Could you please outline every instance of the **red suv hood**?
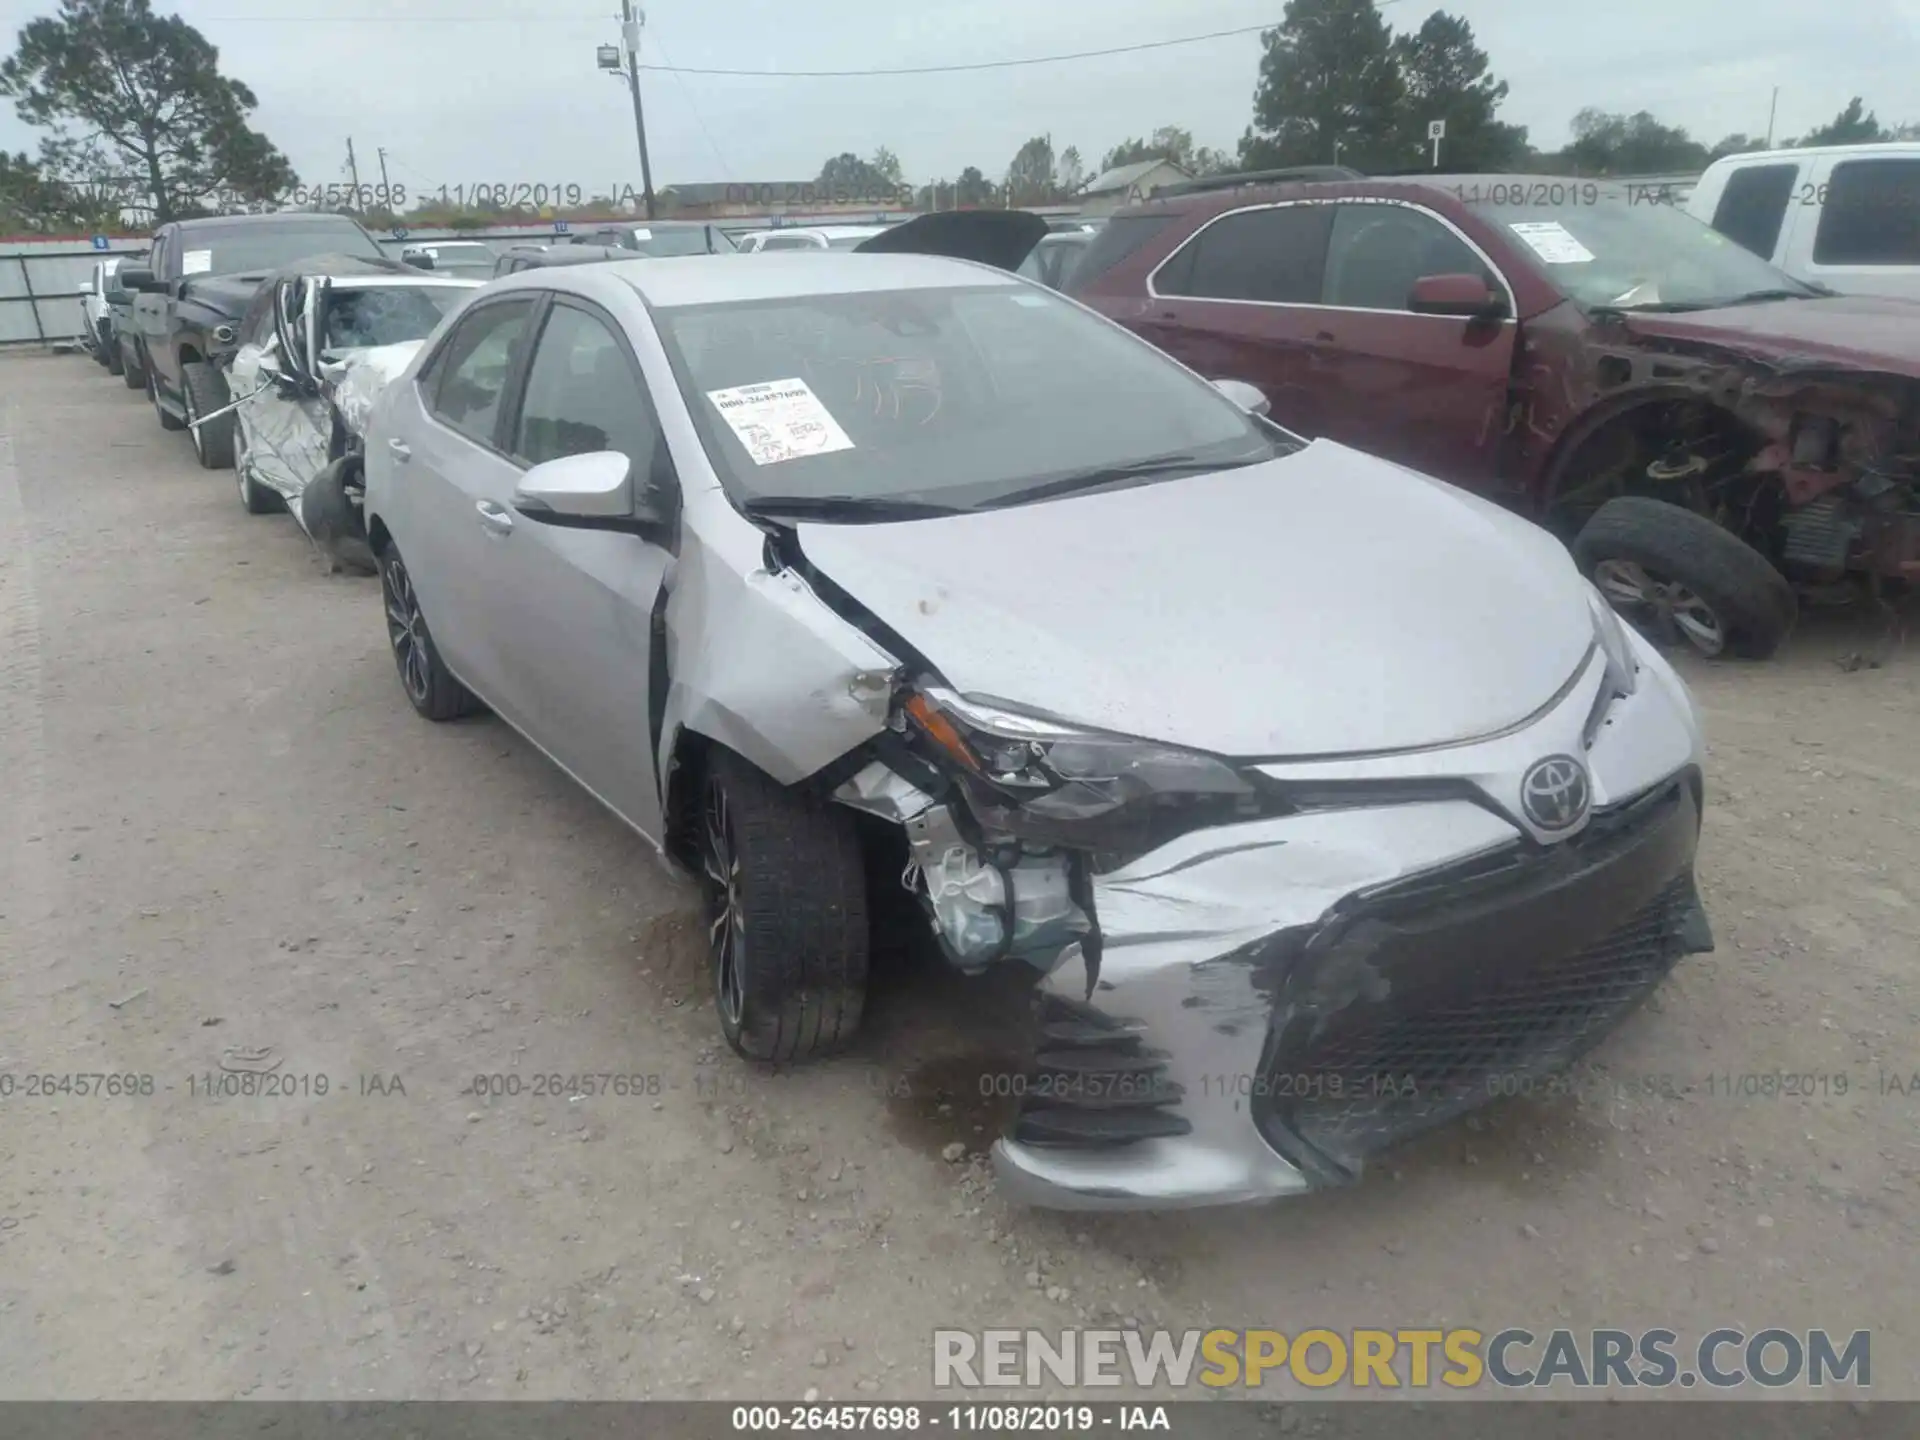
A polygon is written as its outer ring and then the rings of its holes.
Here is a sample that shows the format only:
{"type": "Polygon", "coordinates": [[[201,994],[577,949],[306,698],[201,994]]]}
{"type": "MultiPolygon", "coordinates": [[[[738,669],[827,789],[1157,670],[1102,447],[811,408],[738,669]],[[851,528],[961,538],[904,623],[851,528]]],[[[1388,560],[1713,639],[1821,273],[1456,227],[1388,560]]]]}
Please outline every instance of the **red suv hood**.
{"type": "Polygon", "coordinates": [[[1625,323],[1635,335],[1709,344],[1769,363],[1828,364],[1920,378],[1920,303],[1882,296],[1840,296],[1758,303],[1697,312],[1627,315],[1625,323]]]}

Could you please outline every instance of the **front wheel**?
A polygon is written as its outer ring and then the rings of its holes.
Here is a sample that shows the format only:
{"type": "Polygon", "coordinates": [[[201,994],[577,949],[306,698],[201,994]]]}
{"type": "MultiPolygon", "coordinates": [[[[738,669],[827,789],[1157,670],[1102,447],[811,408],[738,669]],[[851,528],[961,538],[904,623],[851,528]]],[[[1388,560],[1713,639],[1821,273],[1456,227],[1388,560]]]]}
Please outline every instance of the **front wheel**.
{"type": "Polygon", "coordinates": [[[421,716],[436,721],[448,721],[479,713],[484,705],[445,667],[431,638],[409,575],[397,549],[389,548],[381,559],[380,570],[390,641],[402,684],[411,704],[421,716]]]}
{"type": "Polygon", "coordinates": [[[123,337],[120,341],[121,353],[121,375],[126,388],[137,391],[147,389],[147,373],[137,346],[123,337]]]}
{"type": "Polygon", "coordinates": [[[1644,497],[1612,499],[1595,513],[1574,541],[1573,552],[1581,569],[1622,615],[1658,644],[1684,643],[1704,657],[1768,658],[1777,650],[1797,620],[1797,601],[1790,584],[1766,558],[1712,520],[1678,506],[1644,497]]]}
{"type": "Polygon", "coordinates": [[[213,363],[191,362],[182,367],[182,395],[195,452],[204,469],[230,468],[234,465],[234,434],[236,418],[231,411],[212,420],[201,422],[200,417],[213,414],[230,404],[230,389],[224,375],[213,363]]]}
{"type": "Polygon", "coordinates": [[[728,752],[715,752],[707,769],[700,834],[715,999],[724,1036],[733,1050],[756,1061],[789,1062],[825,1054],[852,1039],[862,1019],[869,967],[869,928],[865,870],[851,815],[814,793],[782,786],[728,752]]]}
{"type": "Polygon", "coordinates": [[[123,350],[118,336],[108,328],[103,328],[101,349],[104,363],[111,375],[124,375],[123,350]]]}

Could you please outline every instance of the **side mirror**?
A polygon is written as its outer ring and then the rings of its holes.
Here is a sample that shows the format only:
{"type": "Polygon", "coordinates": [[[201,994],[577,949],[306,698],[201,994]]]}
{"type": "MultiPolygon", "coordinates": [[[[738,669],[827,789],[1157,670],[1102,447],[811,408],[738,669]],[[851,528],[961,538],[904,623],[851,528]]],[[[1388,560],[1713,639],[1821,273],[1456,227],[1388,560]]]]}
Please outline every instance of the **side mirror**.
{"type": "Polygon", "coordinates": [[[122,286],[127,290],[148,293],[158,292],[163,288],[152,270],[145,267],[133,267],[119,270],[118,275],[122,286]]]}
{"type": "Polygon", "coordinates": [[[1463,273],[1425,275],[1415,281],[1409,296],[1408,307],[1413,313],[1446,316],[1477,320],[1505,319],[1509,311],[1504,296],[1493,290],[1481,276],[1463,273]]]}
{"type": "Polygon", "coordinates": [[[633,516],[630,460],[626,455],[615,451],[599,451],[559,458],[532,466],[522,477],[513,496],[514,507],[534,519],[558,523],[622,519],[633,516]]]}
{"type": "Polygon", "coordinates": [[[530,520],[562,527],[605,530],[636,534],[660,544],[674,522],[670,491],[649,485],[635,496],[630,459],[621,452],[601,451],[568,456],[534,465],[522,477],[513,495],[513,508],[530,520]]]}
{"type": "Polygon", "coordinates": [[[1211,382],[1218,391],[1246,412],[1256,416],[1266,416],[1271,405],[1263,392],[1249,382],[1233,379],[1219,379],[1211,382]]]}

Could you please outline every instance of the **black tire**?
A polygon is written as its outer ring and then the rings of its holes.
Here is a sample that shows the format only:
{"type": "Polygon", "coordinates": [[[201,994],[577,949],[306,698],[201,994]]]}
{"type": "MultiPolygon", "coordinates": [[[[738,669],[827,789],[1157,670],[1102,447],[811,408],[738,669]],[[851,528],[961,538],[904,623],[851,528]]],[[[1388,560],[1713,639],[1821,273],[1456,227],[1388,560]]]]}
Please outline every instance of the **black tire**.
{"type": "Polygon", "coordinates": [[[445,722],[480,713],[485,707],[444,665],[432,640],[399,551],[390,547],[381,558],[380,575],[390,641],[404,690],[416,711],[430,721],[445,722]]]}
{"type": "Polygon", "coordinates": [[[93,342],[88,348],[91,355],[99,365],[110,368],[108,353],[106,321],[94,323],[93,330],[93,342]]]}
{"type": "Polygon", "coordinates": [[[1683,641],[1703,655],[1763,660],[1773,655],[1797,622],[1797,600],[1789,582],[1763,555],[1708,518],[1667,502],[1632,496],[1613,499],[1597,510],[1574,541],[1573,551],[1580,568],[1620,609],[1623,615],[1659,644],[1683,641]],[[1652,584],[1648,603],[1634,604],[1625,597],[1633,586],[1628,572],[1635,568],[1652,584]],[[1702,615],[1710,617],[1720,639],[1717,648],[1703,639],[1702,615]]]}
{"type": "Polygon", "coordinates": [[[811,791],[784,788],[731,753],[715,751],[707,768],[698,823],[708,910],[709,959],[723,1035],[734,1050],[751,1060],[794,1062],[831,1052],[854,1038],[864,1011],[870,958],[868,903],[862,856],[852,815],[811,791]]]}
{"type": "Polygon", "coordinates": [[[163,406],[159,396],[157,379],[150,365],[146,373],[146,389],[161,428],[165,431],[176,432],[186,428],[184,420],[176,417],[163,406]]]}
{"type": "Polygon", "coordinates": [[[145,390],[147,386],[147,374],[144,362],[140,355],[136,344],[121,337],[122,359],[121,373],[125,386],[131,390],[145,390]]]}
{"type": "MultiPolygon", "coordinates": [[[[183,366],[182,398],[190,420],[215,412],[230,403],[230,389],[224,375],[215,365],[207,362],[190,362],[183,366]]],[[[233,467],[236,417],[230,412],[208,423],[189,427],[196,453],[203,468],[214,470],[233,467]]]]}
{"type": "Polygon", "coordinates": [[[103,326],[102,351],[105,364],[110,374],[122,375],[124,371],[123,353],[119,336],[108,326],[103,326]]]}

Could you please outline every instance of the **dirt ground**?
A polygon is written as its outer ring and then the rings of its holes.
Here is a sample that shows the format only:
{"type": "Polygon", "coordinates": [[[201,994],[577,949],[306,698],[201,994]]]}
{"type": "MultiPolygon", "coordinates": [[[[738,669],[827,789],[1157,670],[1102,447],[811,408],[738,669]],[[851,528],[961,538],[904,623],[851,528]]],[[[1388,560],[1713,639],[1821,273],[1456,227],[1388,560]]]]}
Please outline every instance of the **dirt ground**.
{"type": "Polygon", "coordinates": [[[288,517],[244,515],[229,472],[204,472],[142,399],[82,357],[0,358],[0,1069],[17,1087],[0,1102],[0,1398],[926,1397],[935,1327],[1473,1325],[1873,1329],[1875,1396],[1920,1397],[1920,1095],[1920,633],[1879,670],[1841,665],[1874,637],[1856,618],[1815,616],[1772,665],[1690,667],[1712,742],[1702,880],[1720,948],[1688,961],[1561,1098],[1513,1103],[1414,1145],[1349,1190],[1253,1209],[1095,1219],[1010,1210],[976,1161],[941,1158],[950,1141],[983,1151],[992,1123],[976,1091],[1020,997],[923,969],[885,975],[858,1055],[795,1073],[754,1072],[720,1045],[701,966],[691,886],[498,721],[433,727],[410,713],[392,670],[374,581],[327,574],[288,517]],[[152,1094],[26,1096],[26,1075],[79,1072],[153,1077],[152,1094]],[[616,1092],[570,1102],[530,1093],[537,1075],[639,1076],[616,1092]],[[275,1067],[294,1095],[226,1097],[223,1073],[275,1067]],[[1774,1072],[1811,1077],[1812,1096],[1713,1093],[1774,1072]],[[520,1093],[472,1094],[474,1076],[515,1076],[520,1093]]]}

